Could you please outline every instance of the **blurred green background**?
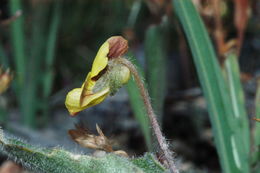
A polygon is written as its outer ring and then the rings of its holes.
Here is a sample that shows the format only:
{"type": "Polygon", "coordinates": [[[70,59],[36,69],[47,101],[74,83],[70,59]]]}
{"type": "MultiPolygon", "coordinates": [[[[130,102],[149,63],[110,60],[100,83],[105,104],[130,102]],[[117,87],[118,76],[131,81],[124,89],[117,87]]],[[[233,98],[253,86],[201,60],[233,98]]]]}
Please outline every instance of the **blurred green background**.
{"type": "MultiPolygon", "coordinates": [[[[219,172],[220,168],[215,147],[212,141],[212,134],[205,101],[200,86],[189,48],[186,42],[186,38],[174,12],[171,1],[163,0],[102,0],[98,1],[84,0],[23,0],[0,0],[0,7],[0,64],[5,69],[10,69],[14,77],[9,90],[0,96],[0,114],[1,126],[18,136],[26,139],[33,143],[49,146],[61,145],[71,150],[83,151],[67,137],[66,131],[73,127],[73,123],[82,122],[91,130],[95,130],[95,123],[99,124],[105,133],[113,138],[116,147],[125,149],[134,155],[139,155],[156,147],[153,143],[151,132],[139,94],[133,80],[117,94],[99,105],[81,113],[76,118],[71,118],[65,108],[64,103],[67,92],[75,87],[79,87],[90,69],[96,53],[102,43],[111,36],[121,35],[129,41],[129,52],[127,56],[138,66],[148,88],[159,121],[165,134],[174,150],[178,158],[182,160],[181,169],[186,170],[198,170],[207,172],[219,172]]],[[[256,0],[251,0],[248,9],[249,16],[247,27],[244,33],[239,59],[241,73],[240,75],[245,92],[247,109],[251,118],[255,115],[254,101],[256,92],[256,83],[260,68],[260,27],[259,23],[260,13],[260,3],[256,0]]],[[[232,1],[221,1],[220,16],[223,22],[223,29],[226,40],[236,38],[239,32],[238,28],[233,24],[236,4],[232,1]]],[[[217,26],[214,22],[214,7],[210,1],[194,0],[196,6],[203,18],[221,61],[221,53],[215,34],[217,26]]]]}

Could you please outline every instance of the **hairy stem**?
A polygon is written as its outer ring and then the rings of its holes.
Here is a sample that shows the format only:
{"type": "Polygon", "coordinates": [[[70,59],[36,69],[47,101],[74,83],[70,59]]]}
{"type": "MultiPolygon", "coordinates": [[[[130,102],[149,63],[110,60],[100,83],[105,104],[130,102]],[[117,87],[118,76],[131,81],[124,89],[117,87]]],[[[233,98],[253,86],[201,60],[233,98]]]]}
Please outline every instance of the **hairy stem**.
{"type": "Polygon", "coordinates": [[[150,98],[146,88],[145,88],[144,84],[135,67],[130,61],[124,58],[118,58],[118,62],[128,67],[134,77],[135,80],[140,91],[141,97],[142,95],[143,100],[147,113],[148,116],[152,126],[154,133],[159,144],[159,146],[162,151],[169,166],[170,171],[173,173],[177,173],[179,172],[173,161],[172,153],[171,152],[168,147],[167,143],[160,129],[160,127],[157,121],[156,116],[151,105],[150,98]]]}

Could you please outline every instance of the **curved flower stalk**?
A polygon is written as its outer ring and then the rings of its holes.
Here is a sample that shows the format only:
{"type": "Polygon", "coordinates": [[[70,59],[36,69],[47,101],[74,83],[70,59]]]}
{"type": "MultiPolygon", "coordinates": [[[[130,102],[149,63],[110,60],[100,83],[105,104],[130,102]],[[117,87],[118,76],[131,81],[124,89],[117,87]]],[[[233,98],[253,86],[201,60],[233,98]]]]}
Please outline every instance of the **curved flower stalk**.
{"type": "Polygon", "coordinates": [[[172,154],[168,147],[167,143],[161,132],[160,127],[156,119],[156,116],[152,108],[148,93],[134,65],[128,60],[121,56],[128,50],[128,43],[123,37],[119,36],[115,36],[108,39],[100,48],[94,60],[91,71],[87,75],[86,79],[80,88],[76,88],[69,92],[66,98],[65,104],[67,108],[71,115],[75,115],[79,112],[87,108],[95,105],[101,102],[109,95],[115,94],[118,89],[129,80],[131,72],[136,82],[143,100],[147,114],[150,120],[151,125],[161,150],[165,157],[167,165],[169,168],[170,172],[175,173],[179,172],[175,165],[173,161],[172,154]]]}

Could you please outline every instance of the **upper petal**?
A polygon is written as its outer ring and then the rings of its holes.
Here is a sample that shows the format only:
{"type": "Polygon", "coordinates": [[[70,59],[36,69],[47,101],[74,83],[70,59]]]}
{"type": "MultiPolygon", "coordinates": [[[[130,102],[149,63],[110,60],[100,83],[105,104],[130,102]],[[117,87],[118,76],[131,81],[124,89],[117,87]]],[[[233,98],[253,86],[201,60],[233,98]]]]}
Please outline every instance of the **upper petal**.
{"type": "MultiPolygon", "coordinates": [[[[92,91],[92,90],[96,83],[96,80],[93,78],[95,77],[102,73],[102,72],[106,67],[108,63],[108,59],[107,55],[109,51],[109,43],[107,42],[105,42],[100,48],[96,56],[92,65],[92,67],[91,72],[89,72],[85,81],[82,86],[83,87],[83,91],[81,95],[81,99],[84,95],[86,95],[93,92],[92,91]]],[[[81,101],[82,103],[82,100],[81,101]]]]}
{"type": "Polygon", "coordinates": [[[91,74],[90,78],[91,77],[92,78],[96,76],[106,67],[108,63],[108,59],[107,55],[109,52],[109,43],[107,42],[105,42],[100,48],[96,56],[92,65],[91,74]]]}

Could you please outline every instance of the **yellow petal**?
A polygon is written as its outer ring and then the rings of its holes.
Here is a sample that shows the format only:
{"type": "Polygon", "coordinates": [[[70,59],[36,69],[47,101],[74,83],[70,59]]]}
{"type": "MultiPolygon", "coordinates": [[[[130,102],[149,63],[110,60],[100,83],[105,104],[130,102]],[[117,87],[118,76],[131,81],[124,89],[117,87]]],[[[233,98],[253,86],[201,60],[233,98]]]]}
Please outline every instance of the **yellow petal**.
{"type": "Polygon", "coordinates": [[[109,93],[109,88],[106,88],[102,90],[99,92],[87,95],[82,98],[82,103],[80,103],[81,99],[81,96],[83,88],[77,88],[75,89],[74,89],[68,93],[66,99],[65,104],[67,108],[71,115],[75,115],[79,112],[87,108],[95,105],[98,104],[104,100],[109,93]]]}
{"type": "Polygon", "coordinates": [[[109,43],[107,42],[105,42],[100,48],[96,56],[92,65],[91,74],[91,78],[95,77],[96,76],[106,67],[108,63],[108,59],[107,55],[109,52],[109,43]]]}
{"type": "Polygon", "coordinates": [[[65,102],[66,109],[67,108],[71,115],[73,115],[78,112],[81,111],[80,101],[80,97],[82,92],[82,88],[76,88],[72,90],[67,94],[65,102]]]}
{"type": "Polygon", "coordinates": [[[89,72],[86,78],[84,83],[82,84],[81,88],[83,88],[83,93],[81,94],[85,94],[83,95],[87,94],[92,91],[92,90],[95,85],[96,81],[92,80],[91,79],[91,72],[89,72]]]}
{"type": "Polygon", "coordinates": [[[85,110],[87,108],[93,106],[100,103],[101,102],[108,96],[110,90],[108,87],[100,91],[99,92],[84,96],[82,100],[82,108],[83,106],[85,110]]]}
{"type": "Polygon", "coordinates": [[[83,93],[84,95],[89,93],[89,91],[91,91],[95,85],[96,81],[91,79],[96,76],[104,69],[105,69],[108,63],[108,59],[107,55],[109,51],[109,43],[107,42],[105,42],[100,48],[96,56],[92,65],[92,67],[91,72],[89,72],[85,81],[83,84],[84,88],[83,89],[83,93]]]}

